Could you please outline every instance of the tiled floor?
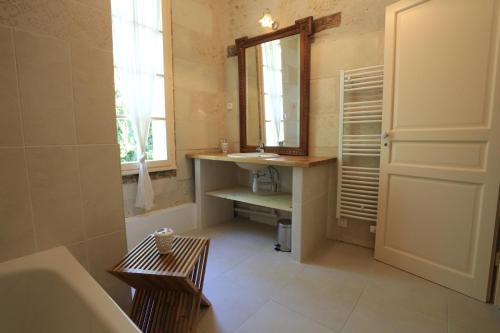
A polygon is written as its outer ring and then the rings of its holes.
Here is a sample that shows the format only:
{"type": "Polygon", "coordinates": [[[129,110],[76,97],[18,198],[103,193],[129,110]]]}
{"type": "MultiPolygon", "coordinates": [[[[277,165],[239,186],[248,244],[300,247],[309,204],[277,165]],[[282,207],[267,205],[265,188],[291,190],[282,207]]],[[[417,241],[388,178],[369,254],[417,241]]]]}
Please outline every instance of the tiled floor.
{"type": "Polygon", "coordinates": [[[307,263],[301,264],[292,259],[290,254],[273,251],[274,228],[249,222],[240,221],[221,225],[198,233],[211,237],[211,244],[204,292],[212,303],[212,307],[203,311],[199,327],[201,333],[223,332],[254,333],[304,332],[387,333],[393,332],[402,333],[410,332],[431,333],[500,332],[500,311],[489,305],[484,304],[374,260],[372,250],[337,242],[329,242],[307,263]]]}

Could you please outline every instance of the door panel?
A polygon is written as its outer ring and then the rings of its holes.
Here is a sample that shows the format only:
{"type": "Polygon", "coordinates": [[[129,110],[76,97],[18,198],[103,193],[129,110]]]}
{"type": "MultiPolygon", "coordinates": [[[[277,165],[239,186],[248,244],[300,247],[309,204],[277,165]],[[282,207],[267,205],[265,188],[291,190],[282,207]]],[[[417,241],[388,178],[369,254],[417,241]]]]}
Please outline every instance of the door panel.
{"type": "Polygon", "coordinates": [[[431,1],[422,2],[413,8],[406,9],[396,14],[395,35],[394,109],[394,128],[401,128],[466,127],[484,125],[486,120],[485,99],[489,56],[493,15],[493,1],[484,0],[476,1],[457,1],[452,6],[449,1],[431,1]]]}
{"type": "Polygon", "coordinates": [[[410,164],[434,167],[448,167],[457,168],[480,169],[484,168],[486,145],[482,143],[443,142],[394,142],[391,146],[391,153],[390,155],[392,164],[410,164]]]}
{"type": "Polygon", "coordinates": [[[383,130],[388,136],[382,148],[378,219],[375,256],[380,260],[482,300],[486,300],[489,285],[496,207],[500,174],[500,90],[498,86],[499,41],[498,22],[500,0],[403,0],[387,8],[386,17],[383,130]]]}
{"type": "Polygon", "coordinates": [[[478,184],[465,183],[427,178],[394,175],[389,178],[389,198],[388,213],[386,223],[386,235],[385,246],[389,248],[407,255],[415,256],[418,260],[447,269],[455,270],[463,274],[471,274],[471,266],[470,255],[475,246],[476,239],[475,234],[477,223],[482,185],[478,184]],[[446,198],[446,200],[436,200],[436,198],[446,198]]]}

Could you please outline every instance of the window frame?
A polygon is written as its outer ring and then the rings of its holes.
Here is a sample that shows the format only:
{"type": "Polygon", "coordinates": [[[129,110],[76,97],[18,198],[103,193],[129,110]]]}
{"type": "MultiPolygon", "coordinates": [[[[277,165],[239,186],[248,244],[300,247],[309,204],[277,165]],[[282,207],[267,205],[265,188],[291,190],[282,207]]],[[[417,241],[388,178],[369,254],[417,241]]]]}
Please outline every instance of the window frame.
{"type": "MultiPolygon", "coordinates": [[[[151,119],[165,120],[166,128],[167,152],[167,160],[147,160],[148,172],[154,172],[170,170],[176,170],[175,132],[175,122],[174,99],[173,64],[172,41],[171,0],[162,0],[162,29],[163,53],[164,75],[158,74],[157,75],[163,76],[164,82],[165,114],[165,118],[155,117],[151,119]]],[[[121,175],[131,175],[139,173],[139,162],[121,162],[121,175]]],[[[126,116],[117,115],[115,110],[115,123],[117,119],[126,119],[126,116]]]]}

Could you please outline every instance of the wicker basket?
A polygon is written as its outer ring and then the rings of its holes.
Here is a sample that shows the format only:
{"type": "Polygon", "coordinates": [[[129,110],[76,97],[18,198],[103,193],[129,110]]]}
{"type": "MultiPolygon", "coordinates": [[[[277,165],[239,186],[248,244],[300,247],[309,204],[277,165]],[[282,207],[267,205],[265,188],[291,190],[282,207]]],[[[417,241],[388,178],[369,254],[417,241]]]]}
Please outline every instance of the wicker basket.
{"type": "Polygon", "coordinates": [[[166,254],[170,252],[171,250],[174,236],[174,232],[172,229],[168,228],[163,228],[155,231],[154,236],[156,246],[160,254],[166,254]]]}

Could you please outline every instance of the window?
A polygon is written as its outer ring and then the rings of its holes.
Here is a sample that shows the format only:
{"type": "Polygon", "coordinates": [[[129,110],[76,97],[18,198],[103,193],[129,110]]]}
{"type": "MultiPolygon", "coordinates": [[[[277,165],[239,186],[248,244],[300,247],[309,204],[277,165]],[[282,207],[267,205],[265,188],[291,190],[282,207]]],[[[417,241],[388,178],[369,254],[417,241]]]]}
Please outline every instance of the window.
{"type": "Polygon", "coordinates": [[[262,52],[262,61],[263,83],[265,119],[266,146],[281,146],[284,140],[283,96],[282,67],[281,46],[280,39],[261,44],[262,52]]]}
{"type": "Polygon", "coordinates": [[[117,132],[122,166],[122,174],[137,173],[139,156],[138,151],[144,151],[149,171],[167,170],[175,168],[175,152],[173,132],[173,104],[170,15],[170,1],[164,0],[112,0],[113,53],[115,70],[115,92],[117,132]]]}

